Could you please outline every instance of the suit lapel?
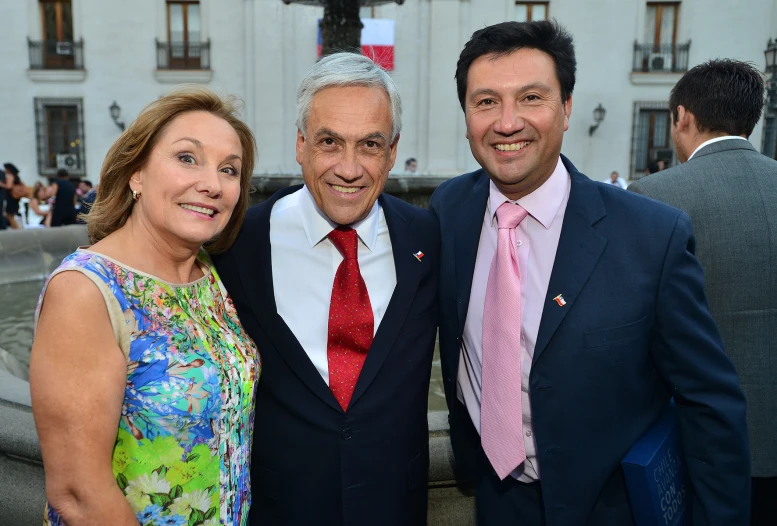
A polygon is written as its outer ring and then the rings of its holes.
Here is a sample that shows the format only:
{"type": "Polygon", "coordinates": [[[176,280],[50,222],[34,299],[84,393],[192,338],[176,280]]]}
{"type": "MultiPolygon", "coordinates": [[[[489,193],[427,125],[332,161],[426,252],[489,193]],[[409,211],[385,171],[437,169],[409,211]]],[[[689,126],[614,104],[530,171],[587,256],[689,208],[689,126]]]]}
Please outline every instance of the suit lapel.
{"type": "Polygon", "coordinates": [[[593,225],[607,214],[597,186],[578,171],[563,155],[562,159],[571,177],[571,188],[553,268],[543,308],[543,312],[534,352],[533,363],[537,361],[545,349],[569,310],[573,308],[576,300],[596,265],[604,250],[607,240],[597,232],[593,225]],[[566,304],[561,306],[553,299],[561,293],[566,304]]]}
{"type": "Polygon", "coordinates": [[[253,253],[252,257],[235,258],[241,274],[249,276],[254,275],[258,276],[256,289],[246,291],[247,298],[251,303],[256,321],[282,357],[304,384],[335,410],[343,412],[335,397],[292,332],[278,313],[274,295],[272,268],[272,257],[270,239],[270,216],[272,208],[277,200],[300,189],[300,185],[281,190],[271,197],[263,208],[258,220],[258,230],[247,243],[253,253]],[[251,267],[255,262],[257,267],[251,267]]]}
{"type": "MultiPolygon", "coordinates": [[[[411,230],[412,217],[408,216],[393,202],[394,198],[388,198],[382,194],[379,200],[386,219],[390,237],[397,281],[385,314],[381,321],[357,382],[349,407],[352,407],[372,383],[391,350],[413,302],[424,267],[413,255],[416,251],[423,251],[425,247],[413,245],[416,237],[411,230]]],[[[423,264],[437,264],[437,262],[425,262],[423,264]]]]}
{"type": "Polygon", "coordinates": [[[458,327],[457,335],[461,336],[463,332],[470,296],[480,236],[483,223],[485,210],[489,195],[489,178],[482,170],[473,185],[472,191],[458,208],[459,214],[456,227],[451,231],[457,233],[454,240],[455,268],[457,287],[456,297],[457,301],[458,327]]]}

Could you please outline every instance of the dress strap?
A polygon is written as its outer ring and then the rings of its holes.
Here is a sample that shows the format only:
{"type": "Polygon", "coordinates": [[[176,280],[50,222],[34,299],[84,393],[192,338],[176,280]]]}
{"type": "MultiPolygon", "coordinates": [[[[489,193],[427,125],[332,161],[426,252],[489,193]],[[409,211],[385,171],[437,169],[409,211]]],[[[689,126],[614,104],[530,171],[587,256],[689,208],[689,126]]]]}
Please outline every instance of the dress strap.
{"type": "MultiPolygon", "coordinates": [[[[97,287],[105,301],[114,335],[117,344],[121,350],[127,362],[129,362],[130,340],[130,319],[126,318],[117,299],[106,282],[97,274],[87,268],[74,266],[72,267],[60,267],[53,272],[48,279],[41,293],[41,298],[36,309],[34,319],[34,326],[37,330],[38,319],[42,308],[43,302],[48,284],[53,277],[63,272],[70,271],[77,271],[88,277],[97,287]]],[[[132,313],[128,314],[132,319],[132,313]]]]}

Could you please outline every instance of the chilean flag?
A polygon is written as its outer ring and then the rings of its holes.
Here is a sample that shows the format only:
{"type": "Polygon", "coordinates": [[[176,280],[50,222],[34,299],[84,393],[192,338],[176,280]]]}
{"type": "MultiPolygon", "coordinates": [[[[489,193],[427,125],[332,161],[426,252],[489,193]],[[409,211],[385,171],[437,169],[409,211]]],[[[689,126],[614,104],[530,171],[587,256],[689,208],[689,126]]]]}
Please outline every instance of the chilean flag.
{"type": "MultiPolygon", "coordinates": [[[[395,21],[390,19],[361,19],[363,26],[361,34],[361,46],[362,54],[368,57],[384,69],[388,71],[394,71],[394,35],[395,21]]],[[[319,26],[318,32],[317,51],[319,57],[321,57],[322,43],[321,30],[319,26]]]]}

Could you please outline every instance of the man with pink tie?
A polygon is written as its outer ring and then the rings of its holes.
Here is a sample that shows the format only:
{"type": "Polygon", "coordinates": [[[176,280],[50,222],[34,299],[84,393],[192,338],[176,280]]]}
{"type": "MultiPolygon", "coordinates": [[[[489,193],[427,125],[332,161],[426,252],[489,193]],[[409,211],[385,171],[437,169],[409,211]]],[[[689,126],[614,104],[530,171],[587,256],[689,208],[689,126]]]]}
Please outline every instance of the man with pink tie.
{"type": "Polygon", "coordinates": [[[446,181],[434,193],[430,206],[441,226],[440,309],[440,345],[444,383],[450,412],[451,438],[459,477],[475,482],[478,524],[536,526],[633,525],[633,519],[619,462],[674,397],[691,487],[694,524],[746,525],[749,517],[749,459],[743,394],[709,312],[689,218],[679,210],[586,178],[560,151],[571,113],[576,64],[571,36],[554,22],[499,23],[475,32],[461,54],[455,75],[471,151],[483,169],[446,181]]]}

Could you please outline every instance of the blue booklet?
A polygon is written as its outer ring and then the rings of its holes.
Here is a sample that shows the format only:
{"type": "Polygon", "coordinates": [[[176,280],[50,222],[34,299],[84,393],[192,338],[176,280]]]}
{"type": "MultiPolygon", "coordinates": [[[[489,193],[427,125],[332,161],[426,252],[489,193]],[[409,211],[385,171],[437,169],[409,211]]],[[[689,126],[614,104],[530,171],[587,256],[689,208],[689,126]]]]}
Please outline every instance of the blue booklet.
{"type": "Polygon", "coordinates": [[[621,462],[634,520],[636,526],[685,526],[691,524],[691,490],[688,481],[685,461],[682,452],[675,404],[671,401],[662,415],[633,446],[621,462]]]}

